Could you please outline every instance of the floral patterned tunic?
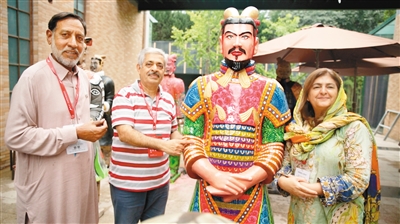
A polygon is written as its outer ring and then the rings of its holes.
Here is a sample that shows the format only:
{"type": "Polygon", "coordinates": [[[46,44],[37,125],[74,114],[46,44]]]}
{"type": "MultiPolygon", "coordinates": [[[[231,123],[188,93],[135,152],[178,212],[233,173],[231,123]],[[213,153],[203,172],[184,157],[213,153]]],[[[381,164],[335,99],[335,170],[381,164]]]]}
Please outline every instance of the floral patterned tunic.
{"type": "MultiPolygon", "coordinates": [[[[297,167],[311,172],[308,182],[313,183],[320,182],[324,193],[324,197],[303,199],[292,195],[288,217],[288,223],[362,223],[364,207],[364,198],[362,194],[368,186],[369,182],[371,166],[372,141],[370,133],[366,126],[360,121],[355,121],[337,130],[333,136],[328,140],[315,146],[314,150],[310,152],[308,159],[302,161],[290,156],[289,150],[292,150],[292,145],[288,141],[289,151],[285,151],[285,156],[282,169],[279,172],[295,174],[297,167]],[[370,139],[368,142],[363,139],[370,139]]],[[[289,195],[278,187],[282,194],[289,195]]]]}

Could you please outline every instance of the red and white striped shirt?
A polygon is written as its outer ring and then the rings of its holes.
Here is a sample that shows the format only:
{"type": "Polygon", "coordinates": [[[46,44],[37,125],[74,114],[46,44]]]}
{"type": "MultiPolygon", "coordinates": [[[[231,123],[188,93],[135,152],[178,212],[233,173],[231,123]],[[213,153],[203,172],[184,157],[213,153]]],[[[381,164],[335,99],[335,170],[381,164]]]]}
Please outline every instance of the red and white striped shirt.
{"type": "MultiPolygon", "coordinates": [[[[148,136],[169,140],[172,132],[177,131],[178,125],[176,115],[176,106],[173,97],[168,93],[163,91],[161,86],[159,86],[160,94],[157,107],[157,99],[151,99],[146,93],[144,98],[140,89],[138,80],[130,86],[121,89],[115,97],[113,101],[112,112],[112,127],[114,128],[119,125],[130,125],[136,130],[148,136]],[[149,112],[147,105],[153,108],[153,111],[157,111],[157,118],[155,131],[153,128],[153,119],[149,112]]],[[[122,190],[137,192],[143,192],[158,188],[168,183],[170,179],[169,160],[169,155],[164,152],[162,157],[149,158],[147,148],[136,147],[120,141],[116,129],[114,129],[114,133],[112,145],[112,154],[110,163],[109,180],[110,184],[122,190]]]]}

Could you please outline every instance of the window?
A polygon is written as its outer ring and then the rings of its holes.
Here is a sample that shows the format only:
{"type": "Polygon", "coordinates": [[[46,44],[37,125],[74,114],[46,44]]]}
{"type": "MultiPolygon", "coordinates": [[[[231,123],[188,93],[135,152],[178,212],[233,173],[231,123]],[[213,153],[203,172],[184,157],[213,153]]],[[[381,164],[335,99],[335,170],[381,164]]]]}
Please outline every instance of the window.
{"type": "Polygon", "coordinates": [[[74,0],[74,13],[81,17],[81,18],[85,19],[84,14],[85,5],[84,2],[86,0],[74,0]]]}
{"type": "Polygon", "coordinates": [[[30,65],[30,51],[31,53],[30,44],[31,44],[30,27],[31,22],[30,21],[31,16],[30,13],[30,1],[22,0],[7,0],[8,24],[8,41],[9,45],[8,48],[9,56],[8,54],[9,62],[9,88],[11,93],[20,76],[25,69],[30,65]]]}

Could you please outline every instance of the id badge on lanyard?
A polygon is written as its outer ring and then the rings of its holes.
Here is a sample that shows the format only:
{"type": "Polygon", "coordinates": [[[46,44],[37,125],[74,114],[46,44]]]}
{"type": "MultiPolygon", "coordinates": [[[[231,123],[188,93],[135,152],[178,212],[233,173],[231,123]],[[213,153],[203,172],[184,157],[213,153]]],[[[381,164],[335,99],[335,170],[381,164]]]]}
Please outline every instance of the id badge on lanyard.
{"type": "MultiPolygon", "coordinates": [[[[153,121],[153,129],[154,133],[156,131],[157,119],[157,111],[159,103],[160,97],[159,92],[156,96],[156,110],[154,111],[151,105],[150,106],[146,100],[146,97],[142,86],[140,82],[139,84],[140,90],[144,101],[146,104],[148,112],[153,121]]],[[[164,152],[159,150],[149,148],[148,151],[148,157],[150,158],[154,158],[163,156],[164,152]]],[[[155,135],[151,137],[154,137],[160,139],[163,137],[155,135]]]]}
{"type": "Polygon", "coordinates": [[[72,120],[75,119],[75,115],[76,107],[78,102],[79,96],[79,76],[77,76],[77,83],[75,88],[76,90],[74,106],[71,102],[64,84],[63,83],[58,76],[54,67],[49,57],[46,60],[47,63],[53,73],[57,79],[61,90],[65,101],[72,120]]]}
{"type": "MultiPolygon", "coordinates": [[[[78,102],[79,96],[79,76],[77,76],[77,83],[75,89],[76,89],[75,100],[74,104],[71,102],[68,94],[64,84],[60,78],[59,78],[55,69],[49,57],[46,60],[46,61],[52,72],[55,76],[56,77],[58,82],[65,101],[69,112],[70,114],[71,121],[72,121],[77,118],[76,117],[75,115],[76,111],[76,107],[78,102]]],[[[78,139],[77,143],[74,144],[67,147],[67,154],[70,155],[72,154],[75,155],[78,153],[80,153],[88,151],[88,149],[87,142],[81,139],[78,139]]],[[[72,124],[72,126],[81,125],[79,124],[72,124]]]]}

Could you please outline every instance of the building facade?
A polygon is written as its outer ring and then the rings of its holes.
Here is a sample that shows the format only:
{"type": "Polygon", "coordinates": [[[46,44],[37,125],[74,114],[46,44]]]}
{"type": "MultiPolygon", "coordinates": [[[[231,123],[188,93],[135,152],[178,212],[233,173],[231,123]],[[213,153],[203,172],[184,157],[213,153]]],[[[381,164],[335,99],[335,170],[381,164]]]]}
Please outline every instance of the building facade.
{"type": "MultiPolygon", "coordinates": [[[[398,99],[400,96],[399,74],[391,74],[389,75],[366,76],[364,79],[363,87],[362,106],[361,115],[367,119],[372,128],[378,128],[379,123],[387,111],[398,111],[400,114],[400,107],[398,99]]],[[[386,38],[398,40],[399,30],[396,31],[396,21],[399,22],[396,18],[399,14],[397,13],[372,30],[369,34],[386,38]]],[[[391,132],[391,138],[396,139],[400,141],[400,119],[395,127],[394,126],[391,132]]],[[[396,120],[396,113],[390,113],[385,117],[384,124],[385,126],[389,126],[396,120]]],[[[386,135],[389,129],[379,128],[378,132],[386,135]]]]}
{"type": "MultiPolygon", "coordinates": [[[[388,92],[386,102],[386,110],[391,110],[395,111],[400,112],[400,73],[394,74],[389,75],[388,92]]],[[[396,15],[394,27],[394,32],[393,39],[400,42],[400,10],[396,10],[396,15]]],[[[388,137],[397,141],[398,141],[400,145],[400,118],[394,126],[388,137]]],[[[386,119],[384,123],[386,125],[390,125],[394,123],[395,119],[395,114],[390,114],[386,119]]],[[[389,129],[385,129],[384,132],[385,136],[389,129]]]]}

